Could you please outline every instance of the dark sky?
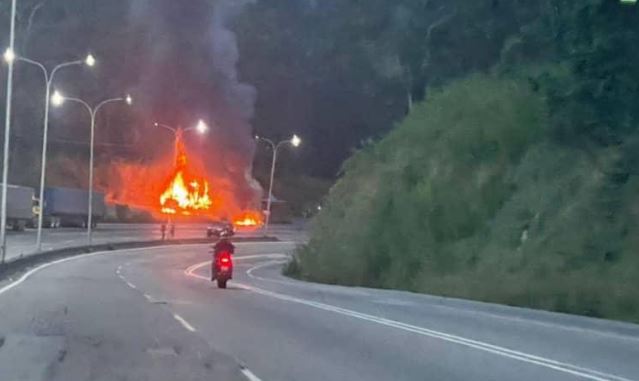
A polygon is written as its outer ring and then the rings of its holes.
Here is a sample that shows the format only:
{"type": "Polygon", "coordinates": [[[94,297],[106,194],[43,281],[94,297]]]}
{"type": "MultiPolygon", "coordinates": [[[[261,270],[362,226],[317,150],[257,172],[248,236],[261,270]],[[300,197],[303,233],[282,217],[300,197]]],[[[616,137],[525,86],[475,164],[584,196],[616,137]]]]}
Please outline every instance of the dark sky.
{"type": "MultiPolygon", "coordinates": [[[[152,122],[157,121],[175,126],[191,127],[201,118],[213,127],[204,144],[190,137],[192,148],[199,149],[206,161],[215,163],[216,172],[221,170],[247,193],[253,192],[246,182],[246,172],[250,171],[255,147],[251,124],[255,92],[252,86],[240,83],[236,69],[239,53],[234,34],[227,28],[232,19],[248,1],[226,0],[189,0],[187,7],[183,1],[167,0],[99,0],[33,1],[25,0],[20,2],[17,38],[18,53],[43,62],[49,67],[93,53],[99,61],[95,69],[71,68],[60,71],[54,83],[65,94],[80,97],[91,103],[130,92],[136,104],[130,110],[116,111],[114,106],[102,114],[98,121],[97,143],[133,144],[133,150],[126,156],[135,160],[164,155],[171,150],[172,137],[164,131],[152,130],[152,122]]],[[[41,131],[42,103],[33,100],[42,97],[42,80],[33,68],[21,64],[16,66],[14,109],[16,134],[25,138],[15,144],[11,169],[20,177],[24,166],[35,166],[29,152],[39,152],[41,131]]],[[[56,140],[87,139],[86,117],[81,110],[66,106],[51,113],[52,155],[73,155],[79,148],[55,144],[56,140]]],[[[116,147],[104,146],[98,160],[107,161],[124,151],[116,147]]],[[[0,31],[8,31],[6,13],[1,13],[0,31]]],[[[33,182],[34,179],[17,179],[23,182],[33,182]]],[[[8,2],[2,1],[2,11],[8,2]]]]}
{"type": "MultiPolygon", "coordinates": [[[[18,52],[43,62],[49,66],[93,52],[99,63],[93,70],[75,68],[60,72],[55,87],[91,102],[131,92],[136,106],[125,112],[110,110],[99,118],[98,141],[101,153],[97,160],[106,161],[116,155],[138,160],[164,154],[171,149],[171,139],[166,133],[152,130],[152,122],[157,121],[173,125],[192,126],[200,117],[214,127],[201,150],[213,162],[221,164],[237,182],[244,181],[246,170],[250,170],[256,148],[252,131],[281,140],[297,132],[305,138],[302,150],[284,150],[280,170],[330,177],[335,176],[343,159],[373,130],[389,125],[393,112],[380,118],[380,108],[369,101],[370,96],[353,91],[349,81],[350,71],[332,74],[333,57],[320,57],[318,61],[312,54],[315,44],[325,44],[322,20],[312,25],[317,6],[308,1],[194,0],[20,0],[18,26],[18,52]],[[125,145],[120,147],[101,143],[125,145]]],[[[17,65],[14,115],[17,138],[12,166],[18,182],[31,183],[37,178],[23,168],[35,166],[40,142],[42,102],[33,101],[42,95],[42,82],[33,68],[17,65]]],[[[86,140],[88,136],[85,117],[80,110],[66,107],[51,114],[52,155],[83,155],[81,147],[58,144],[57,140],[86,140]]],[[[0,1],[0,40],[6,40],[8,0],[0,1]]],[[[261,171],[269,167],[269,152],[260,145],[256,167],[261,171]]]]}
{"type": "Polygon", "coordinates": [[[157,120],[174,125],[193,126],[200,117],[212,127],[207,143],[199,149],[207,161],[216,164],[211,166],[218,176],[220,170],[238,186],[236,192],[250,194],[252,190],[246,179],[250,177],[255,146],[250,122],[253,115],[255,96],[255,88],[239,81],[236,66],[239,56],[235,34],[227,27],[234,16],[241,11],[246,2],[234,0],[190,1],[188,6],[172,0],[137,0],[132,3],[130,17],[131,23],[144,37],[145,56],[136,90],[143,101],[143,110],[157,120]]]}

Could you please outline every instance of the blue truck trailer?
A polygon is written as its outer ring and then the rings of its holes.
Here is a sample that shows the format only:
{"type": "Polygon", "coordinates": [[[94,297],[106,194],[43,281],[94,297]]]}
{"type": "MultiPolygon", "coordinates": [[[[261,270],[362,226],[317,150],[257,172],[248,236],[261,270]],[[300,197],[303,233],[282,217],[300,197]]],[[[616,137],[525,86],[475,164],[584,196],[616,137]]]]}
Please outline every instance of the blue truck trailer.
{"type": "MultiPolygon", "coordinates": [[[[44,192],[44,208],[43,225],[49,227],[86,227],[88,222],[88,198],[89,194],[88,190],[83,189],[60,187],[47,187],[44,192]]],[[[104,218],[106,210],[104,194],[99,192],[93,192],[92,225],[95,227],[104,218]]]]}

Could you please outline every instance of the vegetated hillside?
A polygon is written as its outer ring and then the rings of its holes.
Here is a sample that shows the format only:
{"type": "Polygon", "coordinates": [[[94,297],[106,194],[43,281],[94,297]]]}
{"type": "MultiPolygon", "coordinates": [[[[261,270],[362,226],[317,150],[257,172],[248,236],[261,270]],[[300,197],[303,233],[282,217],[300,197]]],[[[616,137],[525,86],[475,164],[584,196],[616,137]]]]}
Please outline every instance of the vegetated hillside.
{"type": "Polygon", "coordinates": [[[421,292],[604,317],[639,321],[639,234],[637,222],[639,218],[639,135],[628,132],[614,144],[592,144],[575,134],[558,133],[560,118],[552,118],[547,97],[533,81],[490,75],[473,75],[431,92],[427,100],[415,106],[410,114],[385,138],[360,150],[345,164],[343,176],[330,192],[324,208],[314,221],[311,241],[288,267],[288,272],[306,279],[330,283],[406,289],[421,292]]]}

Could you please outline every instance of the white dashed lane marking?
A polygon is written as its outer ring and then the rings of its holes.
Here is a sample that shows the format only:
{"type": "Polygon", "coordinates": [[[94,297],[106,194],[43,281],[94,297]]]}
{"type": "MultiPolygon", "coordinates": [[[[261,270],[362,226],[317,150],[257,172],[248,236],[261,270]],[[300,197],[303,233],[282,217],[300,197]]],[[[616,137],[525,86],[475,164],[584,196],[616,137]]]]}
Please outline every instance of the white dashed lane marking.
{"type": "Polygon", "coordinates": [[[173,314],[173,316],[183,327],[192,332],[196,332],[196,329],[189,323],[183,318],[179,315],[177,314],[173,314]]]}
{"type": "MultiPolygon", "coordinates": [[[[417,334],[428,337],[437,339],[485,352],[491,353],[498,356],[535,365],[578,377],[594,381],[632,381],[623,377],[559,361],[552,359],[523,352],[485,342],[401,322],[355,311],[324,303],[298,298],[288,295],[240,283],[234,283],[239,287],[259,294],[286,302],[299,304],[328,312],[334,313],[372,323],[417,334]]],[[[191,266],[185,270],[185,275],[197,278],[205,278],[195,272],[200,268],[206,266],[210,262],[203,262],[191,266]]],[[[267,265],[263,263],[250,268],[246,273],[251,277],[254,271],[267,265]]]]}
{"type": "Polygon", "coordinates": [[[261,381],[261,379],[259,378],[247,368],[243,367],[242,366],[241,371],[246,378],[250,381],[261,381]]]}

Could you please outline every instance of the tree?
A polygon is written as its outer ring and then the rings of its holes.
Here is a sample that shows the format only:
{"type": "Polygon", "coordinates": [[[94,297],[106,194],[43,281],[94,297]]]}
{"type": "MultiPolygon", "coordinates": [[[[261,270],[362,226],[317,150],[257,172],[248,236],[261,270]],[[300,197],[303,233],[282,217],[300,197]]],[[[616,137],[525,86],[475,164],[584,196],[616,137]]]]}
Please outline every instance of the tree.
{"type": "MultiPolygon", "coordinates": [[[[628,133],[635,132],[639,124],[639,54],[636,47],[639,43],[639,7],[626,5],[616,0],[591,0],[561,5],[559,9],[562,24],[571,26],[560,37],[562,56],[569,70],[571,85],[563,88],[549,86],[549,92],[552,99],[551,106],[558,122],[559,134],[561,139],[568,142],[576,136],[589,138],[590,140],[602,145],[619,144],[628,133]]],[[[558,83],[566,83],[562,79],[558,83]]]]}

